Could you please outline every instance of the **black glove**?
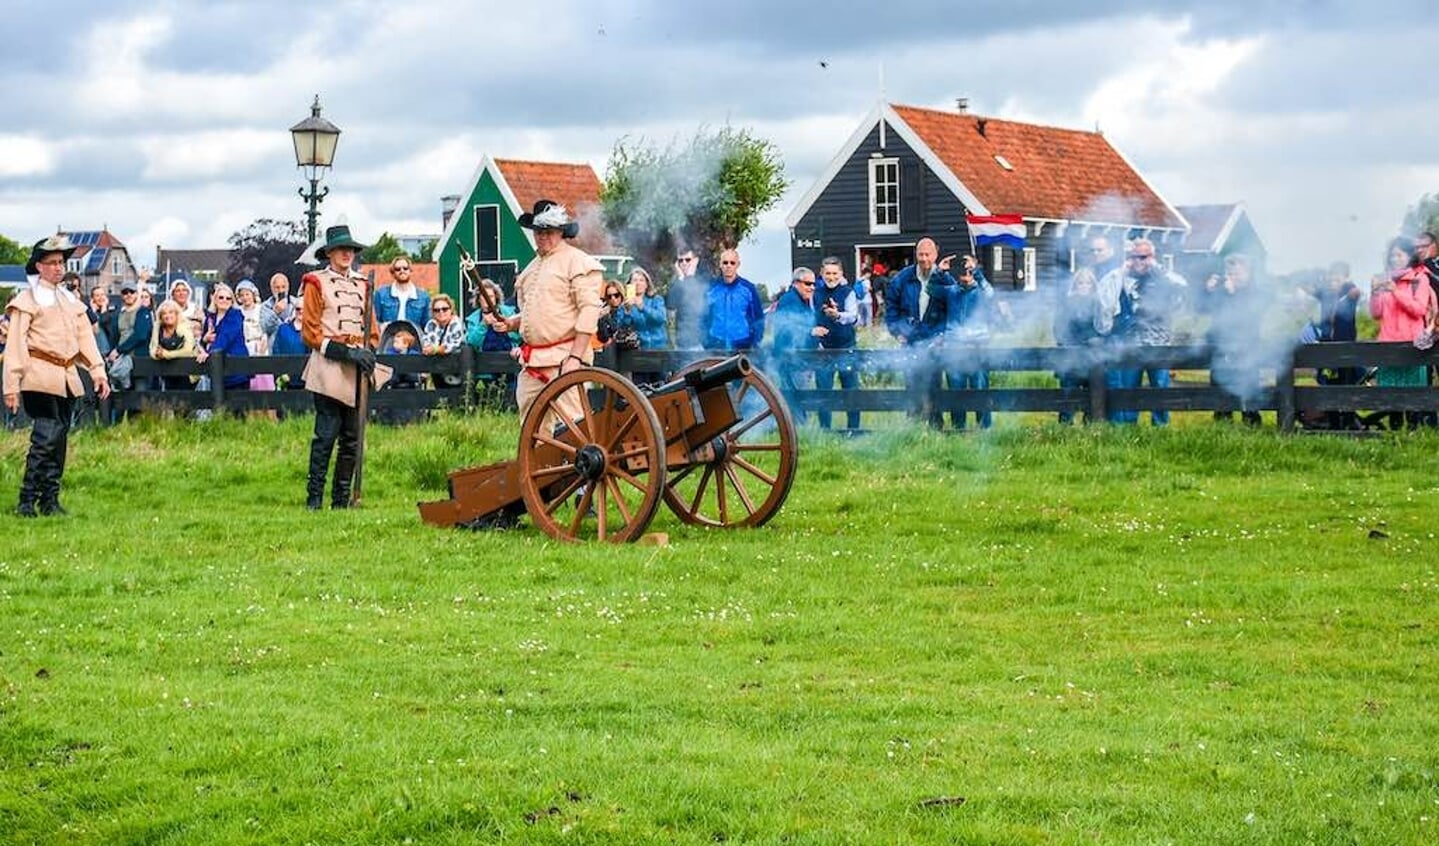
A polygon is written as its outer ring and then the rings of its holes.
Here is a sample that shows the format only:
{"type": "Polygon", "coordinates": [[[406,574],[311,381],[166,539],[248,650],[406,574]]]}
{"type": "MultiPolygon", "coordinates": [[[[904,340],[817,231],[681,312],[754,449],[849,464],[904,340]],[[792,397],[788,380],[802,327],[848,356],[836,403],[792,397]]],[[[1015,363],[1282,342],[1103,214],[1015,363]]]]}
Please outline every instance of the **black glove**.
{"type": "Polygon", "coordinates": [[[355,364],[361,373],[368,375],[374,370],[376,361],[375,354],[367,349],[349,346],[332,341],[325,345],[323,355],[332,360],[355,364]]]}

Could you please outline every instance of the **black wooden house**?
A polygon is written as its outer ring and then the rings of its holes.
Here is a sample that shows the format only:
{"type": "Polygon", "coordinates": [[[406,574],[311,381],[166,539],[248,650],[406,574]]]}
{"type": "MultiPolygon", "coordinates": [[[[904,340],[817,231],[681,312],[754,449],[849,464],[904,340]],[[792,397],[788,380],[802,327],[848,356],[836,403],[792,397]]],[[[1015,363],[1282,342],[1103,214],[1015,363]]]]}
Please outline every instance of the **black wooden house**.
{"type": "Polygon", "coordinates": [[[1144,236],[1154,241],[1161,259],[1172,268],[1189,224],[1101,134],[989,118],[965,112],[952,112],[880,103],[863,121],[786,220],[791,232],[793,265],[817,268],[822,257],[833,255],[842,259],[850,279],[863,258],[882,263],[892,271],[912,262],[915,243],[925,235],[937,240],[941,256],[974,252],[999,291],[1045,291],[1067,278],[1079,264],[1085,238],[1104,233],[1122,250],[1121,240],[1144,236]],[[1026,245],[1021,251],[1000,247],[974,249],[965,215],[1020,214],[1025,221],[1026,245]]]}

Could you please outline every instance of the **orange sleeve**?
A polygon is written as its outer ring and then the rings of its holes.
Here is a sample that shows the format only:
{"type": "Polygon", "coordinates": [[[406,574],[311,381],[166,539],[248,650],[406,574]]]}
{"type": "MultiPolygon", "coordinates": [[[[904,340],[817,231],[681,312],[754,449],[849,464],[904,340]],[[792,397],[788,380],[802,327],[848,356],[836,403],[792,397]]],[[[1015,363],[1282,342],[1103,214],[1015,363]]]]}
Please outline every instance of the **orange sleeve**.
{"type": "Polygon", "coordinates": [[[302,300],[301,327],[302,340],[307,347],[314,350],[320,350],[324,341],[322,319],[325,304],[321,283],[318,275],[312,272],[304,275],[301,281],[302,300]]]}

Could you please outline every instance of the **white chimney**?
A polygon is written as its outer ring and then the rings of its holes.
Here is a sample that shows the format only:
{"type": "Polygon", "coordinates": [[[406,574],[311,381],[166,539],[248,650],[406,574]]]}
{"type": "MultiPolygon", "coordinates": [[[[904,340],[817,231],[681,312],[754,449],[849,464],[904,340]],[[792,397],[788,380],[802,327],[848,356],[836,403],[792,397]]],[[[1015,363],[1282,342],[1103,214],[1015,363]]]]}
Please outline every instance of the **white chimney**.
{"type": "Polygon", "coordinates": [[[458,207],[461,199],[459,195],[445,195],[440,198],[442,210],[442,221],[441,230],[447,229],[451,218],[458,207]]]}

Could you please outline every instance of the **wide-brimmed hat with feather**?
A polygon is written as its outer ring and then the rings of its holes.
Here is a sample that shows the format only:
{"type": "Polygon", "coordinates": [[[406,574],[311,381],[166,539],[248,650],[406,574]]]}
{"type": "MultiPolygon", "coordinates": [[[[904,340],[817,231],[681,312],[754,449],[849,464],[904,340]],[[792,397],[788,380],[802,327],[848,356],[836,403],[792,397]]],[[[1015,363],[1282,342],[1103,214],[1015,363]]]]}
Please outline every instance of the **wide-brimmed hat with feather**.
{"type": "Polygon", "coordinates": [[[564,238],[573,238],[578,235],[579,225],[562,204],[552,200],[541,199],[536,201],[532,212],[521,214],[518,220],[520,227],[536,230],[560,230],[564,238]]]}

